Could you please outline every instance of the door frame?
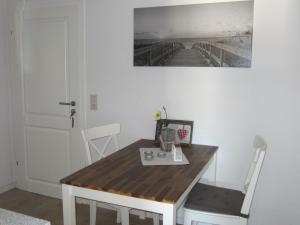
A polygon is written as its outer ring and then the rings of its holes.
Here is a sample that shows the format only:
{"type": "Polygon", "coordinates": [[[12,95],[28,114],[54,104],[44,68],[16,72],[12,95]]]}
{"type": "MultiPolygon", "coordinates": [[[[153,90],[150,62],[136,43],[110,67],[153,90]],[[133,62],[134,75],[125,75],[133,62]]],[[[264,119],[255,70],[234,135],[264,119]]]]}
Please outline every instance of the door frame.
{"type": "MultiPolygon", "coordinates": [[[[14,17],[10,21],[10,29],[11,33],[10,44],[11,50],[10,54],[11,82],[13,121],[11,126],[12,128],[12,139],[15,158],[15,163],[14,167],[16,182],[16,187],[21,189],[30,191],[30,188],[27,182],[27,175],[26,162],[21,161],[26,160],[25,151],[24,112],[25,114],[24,97],[23,65],[23,39],[22,35],[23,31],[23,11],[28,7],[33,8],[37,8],[49,6],[65,6],[69,5],[76,6],[78,10],[78,29],[79,47],[78,45],[79,53],[79,66],[78,64],[79,72],[78,84],[79,90],[79,114],[78,129],[82,129],[86,127],[86,92],[86,29],[85,0],[46,0],[42,1],[32,0],[23,0],[20,2],[15,2],[11,1],[10,10],[14,13],[14,17]]],[[[56,198],[61,196],[52,196],[56,198]]]]}

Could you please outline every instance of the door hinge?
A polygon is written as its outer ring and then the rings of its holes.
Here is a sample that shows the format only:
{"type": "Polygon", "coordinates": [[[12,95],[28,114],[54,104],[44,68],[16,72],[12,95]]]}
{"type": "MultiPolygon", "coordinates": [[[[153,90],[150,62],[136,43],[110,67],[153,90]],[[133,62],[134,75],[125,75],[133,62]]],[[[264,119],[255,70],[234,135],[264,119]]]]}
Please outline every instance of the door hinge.
{"type": "Polygon", "coordinates": [[[16,163],[17,167],[19,164],[19,162],[17,160],[16,163]]]}

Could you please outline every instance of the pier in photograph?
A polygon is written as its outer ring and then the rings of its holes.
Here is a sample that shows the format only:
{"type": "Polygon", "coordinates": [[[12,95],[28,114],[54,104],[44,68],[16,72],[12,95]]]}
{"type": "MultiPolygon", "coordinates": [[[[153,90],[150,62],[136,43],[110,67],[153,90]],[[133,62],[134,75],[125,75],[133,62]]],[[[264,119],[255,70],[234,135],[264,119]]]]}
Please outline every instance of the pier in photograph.
{"type": "Polygon", "coordinates": [[[222,38],[188,39],[190,38],[171,40],[139,40],[135,41],[134,62],[134,66],[172,66],[211,67],[251,67],[251,35],[245,35],[243,36],[226,37],[222,38]]]}
{"type": "Polygon", "coordinates": [[[165,65],[168,66],[209,66],[209,62],[206,59],[200,52],[194,49],[181,49],[181,50],[167,61],[165,65]]]}

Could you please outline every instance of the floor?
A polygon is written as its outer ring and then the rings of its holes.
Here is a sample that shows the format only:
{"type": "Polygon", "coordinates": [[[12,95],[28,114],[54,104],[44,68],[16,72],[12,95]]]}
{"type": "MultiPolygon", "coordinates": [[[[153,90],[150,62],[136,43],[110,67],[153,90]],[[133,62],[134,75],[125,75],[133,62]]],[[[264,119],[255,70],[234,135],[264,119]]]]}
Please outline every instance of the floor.
{"type": "MultiPolygon", "coordinates": [[[[10,210],[50,221],[52,225],[63,225],[62,204],[61,200],[27,192],[16,189],[0,194],[0,208],[2,208],[10,210]]],[[[99,208],[98,207],[97,216],[97,225],[117,225],[116,220],[116,213],[115,211],[99,208]]],[[[77,221],[77,225],[89,225],[89,206],[81,204],[77,204],[76,209],[77,221]]],[[[141,220],[138,216],[130,215],[130,225],[153,225],[152,219],[141,220]]]]}

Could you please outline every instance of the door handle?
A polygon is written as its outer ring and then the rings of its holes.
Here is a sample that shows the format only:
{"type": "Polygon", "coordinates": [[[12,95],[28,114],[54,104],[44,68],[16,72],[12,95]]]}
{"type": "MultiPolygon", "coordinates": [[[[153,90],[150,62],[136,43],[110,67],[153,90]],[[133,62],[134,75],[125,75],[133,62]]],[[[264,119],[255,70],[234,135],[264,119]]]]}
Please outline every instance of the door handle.
{"type": "Polygon", "coordinates": [[[75,115],[76,111],[75,109],[71,109],[70,115],[70,119],[71,118],[75,115]]]}
{"type": "Polygon", "coordinates": [[[74,106],[76,105],[76,102],[74,101],[70,101],[72,102],[59,102],[59,105],[63,105],[74,106]]]}
{"type": "Polygon", "coordinates": [[[75,109],[71,109],[70,115],[71,123],[71,127],[74,128],[74,119],[75,121],[74,116],[76,112],[76,110],[75,109]]]}

